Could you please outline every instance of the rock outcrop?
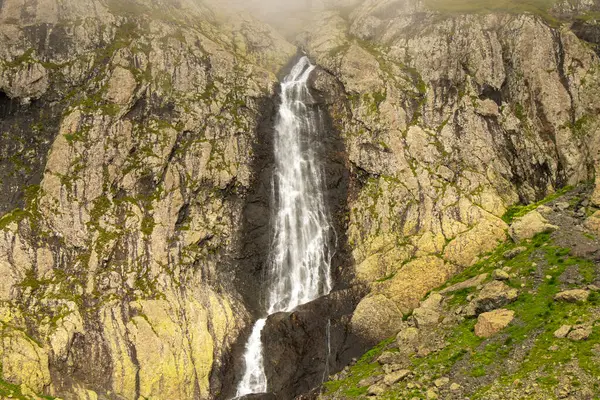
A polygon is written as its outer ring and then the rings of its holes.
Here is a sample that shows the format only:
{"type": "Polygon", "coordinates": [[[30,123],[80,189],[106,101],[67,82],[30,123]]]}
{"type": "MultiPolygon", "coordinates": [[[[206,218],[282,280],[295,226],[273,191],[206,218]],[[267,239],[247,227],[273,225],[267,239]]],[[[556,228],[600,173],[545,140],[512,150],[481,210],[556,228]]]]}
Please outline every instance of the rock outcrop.
{"type": "Polygon", "coordinates": [[[413,0],[364,1],[350,13],[326,12],[303,37],[304,49],[326,70],[314,79],[314,87],[331,100],[330,111],[344,137],[353,178],[348,235],[356,268],[356,281],[371,283],[372,293],[364,299],[353,319],[352,328],[371,340],[382,339],[385,333],[374,320],[374,310],[399,330],[399,319],[390,316],[408,313],[428,291],[474,262],[505,238],[507,226],[501,217],[514,203],[538,200],[564,185],[577,183],[592,178],[596,144],[599,140],[598,119],[600,112],[596,98],[600,92],[597,55],[565,25],[558,27],[539,15],[503,13],[446,14],[427,9],[425,3],[413,0]]]}
{"type": "Polygon", "coordinates": [[[272,114],[277,74],[294,55],[297,50],[266,25],[244,16],[226,21],[217,20],[213,10],[199,2],[69,1],[39,0],[27,2],[9,0],[0,3],[0,105],[2,138],[2,218],[0,222],[0,306],[2,379],[29,391],[68,398],[144,398],[207,399],[221,391],[226,367],[230,367],[232,346],[242,337],[252,317],[235,279],[236,257],[242,257],[245,197],[256,180],[252,155],[263,120],[272,114]],[[24,155],[22,162],[10,157],[14,153],[24,155]]]}
{"type": "Polygon", "coordinates": [[[487,338],[496,334],[509,325],[513,321],[515,313],[512,311],[503,309],[499,309],[479,315],[475,329],[475,333],[478,337],[487,338]]]}

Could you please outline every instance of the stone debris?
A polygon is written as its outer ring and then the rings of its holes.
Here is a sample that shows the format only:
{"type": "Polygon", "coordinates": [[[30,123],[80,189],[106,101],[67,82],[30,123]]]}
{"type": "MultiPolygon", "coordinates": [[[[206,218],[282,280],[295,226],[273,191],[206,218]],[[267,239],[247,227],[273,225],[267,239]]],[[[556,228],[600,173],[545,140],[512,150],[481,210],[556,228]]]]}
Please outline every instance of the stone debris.
{"type": "Polygon", "coordinates": [[[403,380],[411,375],[411,371],[406,369],[404,369],[392,373],[385,376],[383,380],[383,382],[387,385],[392,385],[402,380],[403,380]]]}
{"type": "Polygon", "coordinates": [[[581,289],[575,289],[571,290],[564,291],[559,293],[554,296],[554,300],[558,301],[562,301],[572,303],[578,303],[587,301],[590,295],[590,291],[581,289]]]}
{"type": "Polygon", "coordinates": [[[513,321],[515,313],[511,310],[501,309],[500,310],[496,310],[479,315],[477,323],[475,326],[475,332],[476,336],[486,338],[494,335],[506,327],[513,321]]]}
{"type": "Polygon", "coordinates": [[[492,276],[495,280],[502,281],[506,281],[510,279],[510,276],[506,271],[498,269],[493,272],[492,276]]]}
{"type": "Polygon", "coordinates": [[[592,333],[592,327],[588,325],[576,325],[578,326],[574,326],[567,336],[567,338],[573,341],[580,341],[587,340],[592,333]]]}
{"type": "Polygon", "coordinates": [[[519,246],[519,247],[514,248],[505,252],[503,255],[504,258],[508,259],[512,259],[516,257],[518,255],[527,250],[527,248],[523,246],[519,246]]]}
{"type": "Polygon", "coordinates": [[[563,338],[567,337],[568,333],[571,331],[572,327],[571,325],[564,325],[562,326],[554,332],[554,337],[559,338],[563,338]]]}
{"type": "Polygon", "coordinates": [[[509,229],[509,234],[515,243],[518,243],[526,239],[530,239],[537,235],[537,234],[551,232],[557,230],[557,226],[548,223],[548,220],[537,211],[532,211],[524,216],[515,220],[509,229]]]}
{"type": "Polygon", "coordinates": [[[478,287],[480,285],[487,279],[488,275],[487,273],[482,274],[462,282],[453,285],[440,291],[439,294],[445,294],[465,289],[478,287]]]}
{"type": "Polygon", "coordinates": [[[479,313],[496,309],[507,305],[514,301],[518,298],[518,290],[510,287],[506,283],[499,281],[492,281],[484,286],[481,291],[474,300],[476,312],[479,313]]]}

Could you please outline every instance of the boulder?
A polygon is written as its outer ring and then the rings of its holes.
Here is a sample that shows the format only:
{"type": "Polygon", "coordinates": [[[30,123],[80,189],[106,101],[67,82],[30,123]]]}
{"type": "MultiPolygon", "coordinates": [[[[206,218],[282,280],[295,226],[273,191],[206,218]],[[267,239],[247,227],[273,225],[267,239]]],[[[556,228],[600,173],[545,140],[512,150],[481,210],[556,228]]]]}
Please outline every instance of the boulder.
{"type": "Polygon", "coordinates": [[[592,327],[588,325],[576,325],[578,326],[574,326],[567,336],[567,338],[573,341],[580,341],[587,340],[592,333],[592,327]]]}
{"type": "Polygon", "coordinates": [[[397,365],[405,360],[405,357],[400,353],[402,352],[397,352],[385,351],[377,358],[377,362],[383,366],[390,365],[397,365]]]}
{"type": "Polygon", "coordinates": [[[351,325],[354,332],[365,340],[372,342],[378,342],[396,333],[401,326],[403,315],[395,302],[383,295],[377,294],[378,295],[369,296],[363,299],[357,307],[352,317],[351,325]]]}
{"type": "Polygon", "coordinates": [[[439,378],[434,381],[434,385],[439,388],[448,385],[449,381],[450,381],[449,378],[445,377],[440,377],[442,378],[439,378]]]}
{"type": "Polygon", "coordinates": [[[515,289],[500,281],[493,281],[485,285],[474,301],[476,313],[484,312],[496,309],[504,306],[516,300],[518,296],[518,291],[515,289]]]}
{"type": "Polygon", "coordinates": [[[509,229],[509,234],[515,243],[521,242],[522,240],[534,238],[537,234],[551,232],[557,230],[558,227],[549,223],[547,219],[542,216],[538,211],[534,210],[522,217],[515,220],[509,229]]]}
{"type": "Polygon", "coordinates": [[[507,272],[500,269],[498,269],[494,271],[492,276],[495,280],[502,281],[506,281],[510,279],[510,277],[508,273],[507,272]]]}
{"type": "Polygon", "coordinates": [[[421,307],[413,311],[413,317],[415,321],[418,328],[422,328],[424,327],[437,325],[440,321],[441,317],[440,313],[432,309],[421,307]]]}
{"type": "Polygon", "coordinates": [[[407,355],[414,354],[417,350],[419,344],[420,338],[420,329],[413,327],[409,327],[402,330],[398,333],[396,337],[396,341],[401,353],[407,355]]]}
{"type": "Polygon", "coordinates": [[[514,248],[505,252],[503,255],[504,258],[508,259],[512,259],[516,257],[518,255],[527,250],[527,248],[522,246],[521,246],[514,248]]]}
{"type": "Polygon", "coordinates": [[[403,380],[411,375],[411,371],[406,369],[401,369],[403,370],[396,371],[389,374],[384,377],[383,382],[387,385],[392,385],[402,380],[403,380]]]}
{"type": "Polygon", "coordinates": [[[572,289],[574,290],[569,290],[561,292],[555,295],[554,298],[555,301],[560,301],[572,303],[578,303],[587,301],[590,294],[589,290],[579,289],[572,289]]]}
{"type": "Polygon", "coordinates": [[[441,294],[445,294],[450,293],[469,288],[479,287],[487,278],[489,274],[485,273],[469,279],[465,281],[455,284],[444,289],[439,292],[441,294]]]}
{"type": "Polygon", "coordinates": [[[597,169],[597,173],[595,189],[591,197],[591,201],[595,206],[600,207],[600,163],[599,163],[596,168],[597,169]]]}
{"type": "Polygon", "coordinates": [[[562,326],[554,332],[554,337],[559,338],[564,338],[568,335],[572,328],[572,326],[568,325],[564,325],[562,326]]]}
{"type": "Polygon", "coordinates": [[[478,318],[477,324],[475,326],[475,333],[477,337],[487,338],[494,335],[509,325],[514,318],[514,311],[504,309],[501,309],[481,314],[478,318]]]}
{"type": "Polygon", "coordinates": [[[386,391],[387,387],[385,385],[381,384],[376,384],[369,387],[368,390],[367,394],[370,396],[377,396],[382,394],[386,391]]]}
{"type": "Polygon", "coordinates": [[[373,375],[375,376],[370,376],[359,381],[358,386],[359,387],[370,387],[376,384],[382,380],[384,378],[380,375],[373,375]]]}
{"type": "Polygon", "coordinates": [[[600,211],[597,211],[585,221],[584,226],[590,231],[597,235],[600,235],[600,211]]]}

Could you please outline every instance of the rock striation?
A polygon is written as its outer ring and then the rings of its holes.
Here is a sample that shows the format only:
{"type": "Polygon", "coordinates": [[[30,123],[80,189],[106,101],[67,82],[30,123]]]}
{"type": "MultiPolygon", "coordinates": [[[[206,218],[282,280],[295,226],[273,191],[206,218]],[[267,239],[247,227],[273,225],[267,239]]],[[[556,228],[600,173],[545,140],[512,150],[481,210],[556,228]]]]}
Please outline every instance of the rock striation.
{"type": "MultiPolygon", "coordinates": [[[[391,331],[400,329],[400,314],[406,315],[417,306],[420,298],[458,272],[471,265],[505,239],[508,226],[502,217],[513,204],[537,201],[561,187],[592,179],[599,140],[597,96],[600,92],[599,60],[592,48],[575,34],[570,25],[551,22],[545,16],[528,13],[446,13],[427,8],[427,3],[414,0],[369,1],[360,4],[349,13],[325,12],[302,38],[304,49],[325,70],[314,79],[314,87],[330,100],[330,112],[345,140],[352,179],[348,233],[355,269],[355,281],[369,283],[372,292],[359,305],[352,319],[352,329],[375,343],[391,331]]],[[[528,232],[516,239],[533,236],[528,232]]]]}
{"type": "Polygon", "coordinates": [[[145,398],[210,399],[222,390],[234,345],[247,328],[251,311],[236,284],[235,264],[242,253],[245,199],[255,181],[253,150],[261,130],[261,121],[271,115],[277,74],[297,51],[269,27],[245,15],[221,22],[210,7],[194,1],[169,2],[101,1],[0,1],[0,73],[2,218],[0,222],[0,303],[2,380],[21,386],[22,391],[71,398],[145,398]]]}

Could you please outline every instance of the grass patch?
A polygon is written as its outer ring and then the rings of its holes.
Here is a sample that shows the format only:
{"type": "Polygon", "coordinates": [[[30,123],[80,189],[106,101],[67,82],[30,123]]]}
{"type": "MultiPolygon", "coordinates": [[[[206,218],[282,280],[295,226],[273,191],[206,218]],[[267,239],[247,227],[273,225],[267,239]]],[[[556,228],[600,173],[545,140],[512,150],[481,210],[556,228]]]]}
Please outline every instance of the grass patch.
{"type": "Polygon", "coordinates": [[[359,387],[358,384],[362,379],[378,374],[382,372],[380,365],[375,360],[394,342],[395,338],[393,337],[383,341],[363,355],[351,369],[347,378],[343,380],[326,382],[324,385],[327,393],[339,392],[346,398],[355,398],[366,394],[369,387],[359,387]]]}
{"type": "Polygon", "coordinates": [[[550,195],[542,200],[528,205],[516,205],[509,208],[502,218],[508,224],[512,223],[515,219],[519,218],[536,209],[540,206],[548,203],[553,201],[569,192],[569,191],[573,190],[573,186],[567,186],[550,195]]]}

